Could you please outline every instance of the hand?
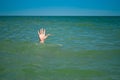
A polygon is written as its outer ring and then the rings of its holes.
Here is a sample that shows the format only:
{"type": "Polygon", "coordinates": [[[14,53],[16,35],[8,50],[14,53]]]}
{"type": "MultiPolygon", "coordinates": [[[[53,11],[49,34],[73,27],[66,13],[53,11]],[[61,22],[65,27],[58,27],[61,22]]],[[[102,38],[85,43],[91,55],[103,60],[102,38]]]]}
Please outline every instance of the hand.
{"type": "Polygon", "coordinates": [[[42,29],[39,30],[38,33],[39,38],[40,42],[40,43],[44,43],[45,39],[49,36],[51,35],[49,34],[46,35],[46,30],[42,28],[42,29]]]}

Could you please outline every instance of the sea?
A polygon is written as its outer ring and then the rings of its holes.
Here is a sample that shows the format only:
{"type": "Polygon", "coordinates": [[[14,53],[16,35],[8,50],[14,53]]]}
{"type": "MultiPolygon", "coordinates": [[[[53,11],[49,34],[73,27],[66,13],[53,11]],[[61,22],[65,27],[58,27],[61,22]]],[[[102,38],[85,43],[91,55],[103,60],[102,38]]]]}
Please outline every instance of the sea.
{"type": "Polygon", "coordinates": [[[0,80],[120,80],[120,16],[0,16],[0,80]],[[42,28],[46,29],[46,34],[52,34],[46,39],[44,44],[39,44],[38,31],[42,28]]]}

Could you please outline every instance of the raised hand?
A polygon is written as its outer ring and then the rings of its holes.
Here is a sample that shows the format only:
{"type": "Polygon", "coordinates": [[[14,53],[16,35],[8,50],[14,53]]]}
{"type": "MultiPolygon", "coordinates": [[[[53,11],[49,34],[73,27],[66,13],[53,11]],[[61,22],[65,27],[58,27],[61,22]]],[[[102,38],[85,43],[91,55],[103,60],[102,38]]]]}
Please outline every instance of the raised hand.
{"type": "Polygon", "coordinates": [[[47,34],[46,36],[46,30],[42,28],[42,29],[39,30],[38,33],[39,38],[40,42],[40,43],[44,43],[45,39],[51,34],[47,34]]]}

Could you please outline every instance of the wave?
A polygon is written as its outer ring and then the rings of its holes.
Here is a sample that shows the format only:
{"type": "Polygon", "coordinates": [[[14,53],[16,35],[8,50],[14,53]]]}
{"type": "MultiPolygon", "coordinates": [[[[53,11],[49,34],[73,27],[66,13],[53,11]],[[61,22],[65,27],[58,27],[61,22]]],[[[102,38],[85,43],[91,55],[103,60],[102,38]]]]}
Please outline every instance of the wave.
{"type": "Polygon", "coordinates": [[[120,63],[119,64],[120,56],[120,50],[85,50],[75,51],[71,49],[68,49],[66,50],[62,48],[65,45],[57,44],[42,44],[31,42],[15,42],[8,40],[3,40],[5,41],[0,41],[0,65],[0,75],[1,73],[6,80],[6,78],[12,80],[14,79],[12,78],[21,79],[26,79],[26,76],[22,76],[24,75],[28,75],[27,80],[31,79],[31,77],[35,79],[41,79],[40,77],[44,78],[41,80],[46,80],[46,76],[47,78],[51,78],[50,80],[58,80],[58,78],[61,79],[61,77],[66,77],[66,79],[79,79],[84,78],[82,79],[89,78],[87,79],[93,78],[91,79],[98,77],[97,79],[101,78],[105,79],[110,76],[108,74],[112,75],[115,79],[116,76],[114,76],[115,74],[119,75],[119,71],[118,71],[120,63]]]}

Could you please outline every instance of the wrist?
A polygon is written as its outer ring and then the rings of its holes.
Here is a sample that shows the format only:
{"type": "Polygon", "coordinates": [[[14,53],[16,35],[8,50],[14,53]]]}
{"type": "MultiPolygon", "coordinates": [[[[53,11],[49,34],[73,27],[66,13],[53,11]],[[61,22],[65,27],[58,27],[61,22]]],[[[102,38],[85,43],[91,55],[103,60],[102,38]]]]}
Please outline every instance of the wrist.
{"type": "Polygon", "coordinates": [[[44,43],[43,39],[42,41],[41,39],[40,43],[44,43]]]}

